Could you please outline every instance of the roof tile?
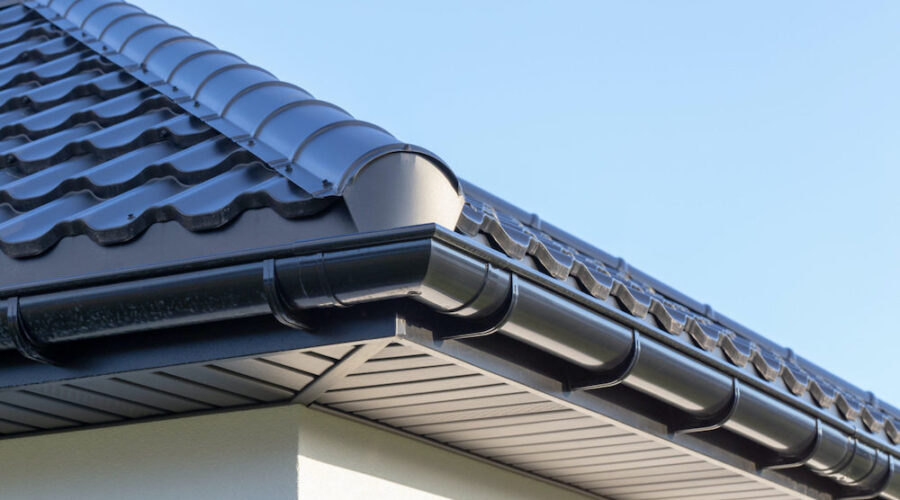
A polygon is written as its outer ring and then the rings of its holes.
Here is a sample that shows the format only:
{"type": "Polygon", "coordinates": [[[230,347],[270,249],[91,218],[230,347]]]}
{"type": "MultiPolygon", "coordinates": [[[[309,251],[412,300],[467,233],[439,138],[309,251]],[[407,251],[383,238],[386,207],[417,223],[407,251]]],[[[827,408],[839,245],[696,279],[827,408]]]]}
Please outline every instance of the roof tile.
{"type": "MultiPolygon", "coordinates": [[[[15,6],[0,10],[0,249],[14,258],[42,254],[63,237],[84,233],[100,244],[118,244],[133,239],[153,223],[174,220],[193,232],[221,227],[249,208],[270,207],[287,218],[315,214],[332,202],[328,199],[317,199],[293,186],[245,149],[185,111],[169,97],[146,85],[26,7],[15,6]]],[[[109,7],[104,9],[107,15],[130,10],[109,7]]],[[[127,43],[136,47],[142,42],[137,34],[127,43]]],[[[100,12],[88,21],[101,21],[100,12]]]]}

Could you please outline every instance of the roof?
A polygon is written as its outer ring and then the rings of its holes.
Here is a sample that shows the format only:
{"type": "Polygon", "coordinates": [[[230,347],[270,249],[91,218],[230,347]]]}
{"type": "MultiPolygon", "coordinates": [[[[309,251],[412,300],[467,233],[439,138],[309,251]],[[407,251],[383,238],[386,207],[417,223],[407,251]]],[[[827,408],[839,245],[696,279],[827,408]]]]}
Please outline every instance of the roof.
{"type": "MultiPolygon", "coordinates": [[[[862,478],[838,481],[869,491],[885,469],[885,489],[892,478],[893,464],[882,460],[900,452],[900,411],[695,300],[530,214],[456,178],[451,169],[434,153],[400,141],[376,125],[357,120],[344,111],[125,2],[89,0],[16,3],[0,11],[0,261],[0,293],[7,302],[6,321],[0,323],[0,349],[16,349],[33,360],[53,361],[39,345],[175,325],[160,319],[167,311],[97,309],[96,318],[82,311],[65,323],[61,309],[86,298],[71,291],[173,273],[205,270],[250,259],[318,252],[325,263],[328,248],[360,248],[428,235],[489,263],[472,301],[442,312],[497,321],[484,335],[500,331],[518,342],[524,359],[530,347],[547,348],[546,334],[537,341],[528,329],[510,326],[529,293],[507,296],[502,284],[506,317],[478,310],[479,301],[493,300],[490,281],[501,270],[514,291],[513,274],[648,338],[686,359],[726,375],[735,395],[725,409],[735,412],[739,383],[749,387],[745,392],[789,406],[811,422],[878,450],[862,478]],[[393,230],[432,223],[455,231],[399,232],[393,230]],[[124,325],[121,315],[153,315],[143,327],[124,325]]],[[[191,324],[225,318],[218,309],[241,309],[226,319],[258,315],[269,308],[285,323],[304,328],[304,316],[271,296],[271,280],[266,291],[191,305],[191,324]]],[[[621,356],[587,355],[600,347],[582,344],[584,353],[556,354],[574,364],[567,373],[603,369],[622,361],[621,356]]],[[[296,299],[310,309],[397,297],[356,288],[345,297],[332,290],[330,299],[296,299]]],[[[637,333],[632,333],[634,350],[618,381],[641,391],[640,383],[630,381],[639,358],[637,333]]],[[[441,301],[427,296],[416,299],[440,310],[441,301]]],[[[823,466],[825,476],[843,475],[823,466]]],[[[750,438],[759,433],[751,428],[741,435],[750,438]]],[[[853,451],[844,467],[858,458],[853,451]]],[[[612,336],[621,331],[603,326],[612,336]]]]}

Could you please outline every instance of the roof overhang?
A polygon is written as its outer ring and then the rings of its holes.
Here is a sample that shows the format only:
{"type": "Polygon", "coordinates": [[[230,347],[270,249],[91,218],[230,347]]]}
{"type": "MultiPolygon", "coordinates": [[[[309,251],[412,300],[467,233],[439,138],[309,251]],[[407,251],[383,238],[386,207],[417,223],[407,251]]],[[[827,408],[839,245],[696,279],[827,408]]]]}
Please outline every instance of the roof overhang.
{"type": "MultiPolygon", "coordinates": [[[[671,465],[698,462],[702,468],[679,467],[699,478],[688,488],[731,485],[730,480],[702,474],[710,463],[736,477],[735,492],[750,483],[818,498],[872,497],[898,489],[893,460],[883,446],[828,415],[811,412],[723,360],[718,362],[643,322],[437,225],[427,225],[257,249],[180,265],[148,267],[129,275],[102,272],[38,286],[7,299],[0,336],[1,432],[10,435],[229,407],[291,402],[321,405],[404,429],[373,412],[380,401],[420,392],[429,404],[458,400],[470,375],[491,378],[470,387],[510,386],[560,407],[525,417],[529,425],[546,422],[534,436],[559,433],[555,412],[570,411],[659,444],[648,459],[671,465]],[[388,370],[367,369],[393,343],[415,350],[408,364],[398,358],[388,370]],[[286,366],[283,355],[346,346],[338,355],[311,354],[286,366]],[[426,369],[447,364],[460,368],[426,369]]],[[[584,456],[552,454],[537,462],[535,473],[597,493],[605,491],[594,473],[577,473],[577,467],[602,471],[640,455],[596,449],[584,456]]],[[[468,446],[479,441],[465,434],[456,443],[415,424],[408,430],[490,458],[494,449],[468,446]]],[[[506,406],[489,394],[464,394],[493,408],[506,406]]],[[[516,464],[515,457],[499,456],[495,459],[528,471],[532,462],[516,464]]],[[[457,429],[478,434],[479,417],[457,429]]],[[[524,436],[519,445],[537,445],[524,436]]]]}

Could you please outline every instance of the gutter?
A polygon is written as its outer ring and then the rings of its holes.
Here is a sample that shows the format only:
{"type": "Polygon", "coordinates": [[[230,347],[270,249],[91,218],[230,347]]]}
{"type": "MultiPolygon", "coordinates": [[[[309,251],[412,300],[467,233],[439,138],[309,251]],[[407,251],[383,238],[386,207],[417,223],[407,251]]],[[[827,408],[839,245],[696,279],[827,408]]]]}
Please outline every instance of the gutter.
{"type": "Polygon", "coordinates": [[[200,270],[7,298],[5,302],[5,321],[0,322],[0,349],[17,349],[22,355],[39,362],[64,364],[63,346],[71,341],[269,314],[291,328],[314,329],[311,310],[403,298],[413,299],[448,317],[449,332],[440,334],[448,340],[491,335],[506,335],[570,363],[564,385],[573,392],[623,385],[669,404],[678,416],[669,425],[669,432],[675,434],[727,429],[773,451],[774,460],[763,467],[784,468],[803,466],[836,482],[837,498],[900,498],[900,480],[894,455],[874,444],[792,407],[739,379],[683,354],[657,340],[512,272],[468,255],[435,237],[420,237],[406,241],[367,239],[370,245],[353,248],[340,247],[268,258],[255,253],[253,260],[200,270]]]}

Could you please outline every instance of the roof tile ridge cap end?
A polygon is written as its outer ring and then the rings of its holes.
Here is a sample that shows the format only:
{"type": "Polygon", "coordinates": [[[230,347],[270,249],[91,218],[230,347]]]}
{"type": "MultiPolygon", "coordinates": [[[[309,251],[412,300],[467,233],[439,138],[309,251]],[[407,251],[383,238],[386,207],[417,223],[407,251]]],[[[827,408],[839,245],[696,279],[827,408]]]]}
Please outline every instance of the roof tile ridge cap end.
{"type": "MultiPolygon", "coordinates": [[[[340,121],[357,124],[359,128],[379,130],[384,136],[382,144],[364,151],[348,165],[340,165],[336,171],[312,172],[304,171],[301,158],[294,158],[294,149],[281,151],[270,145],[271,141],[260,139],[264,128],[273,121],[269,115],[263,116],[253,127],[242,127],[210,106],[196,90],[208,82],[209,75],[203,75],[180,89],[170,83],[173,74],[161,75],[154,73],[145,62],[158,46],[169,43],[171,37],[164,38],[141,54],[138,61],[108,48],[108,44],[99,38],[99,27],[84,26],[81,30],[86,36],[82,42],[100,55],[106,57],[140,80],[181,104],[183,109],[241,145],[294,184],[317,197],[343,195],[345,189],[359,177],[360,172],[383,157],[395,153],[410,153],[423,158],[448,180],[454,191],[461,212],[462,186],[452,169],[437,155],[425,149],[401,142],[376,125],[356,120],[349,113],[343,112],[349,119],[340,121]]],[[[76,0],[66,6],[50,1],[36,4],[50,8],[63,19],[74,24],[67,16],[72,15],[75,5],[85,0],[76,0]]],[[[246,63],[248,69],[257,70],[269,76],[272,82],[287,83],[297,89],[298,101],[315,100],[311,93],[275,77],[264,68],[246,63]]],[[[94,11],[109,5],[134,5],[116,0],[96,0],[91,3],[94,11]]],[[[192,35],[188,31],[163,21],[192,39],[203,41],[218,52],[216,45],[192,35]]],[[[328,123],[312,132],[310,142],[316,139],[315,135],[324,135],[323,129],[333,129],[333,123],[328,123]]],[[[196,58],[198,52],[218,53],[208,50],[197,49],[184,54],[182,60],[196,58]]],[[[234,95],[228,97],[230,111],[236,104],[231,99],[240,99],[245,89],[237,89],[234,95]]],[[[122,23],[134,23],[136,31],[144,26],[130,19],[122,19],[122,23]]],[[[275,107],[272,113],[278,113],[284,108],[283,104],[275,107]]],[[[452,227],[460,213],[456,213],[453,223],[442,222],[452,227]]],[[[285,135],[287,131],[280,134],[277,129],[274,135],[285,135]]],[[[222,68],[214,68],[211,73],[217,72],[222,68]]],[[[232,54],[238,60],[244,61],[239,56],[232,54]]],[[[175,66],[180,68],[180,61],[175,66]]]]}

